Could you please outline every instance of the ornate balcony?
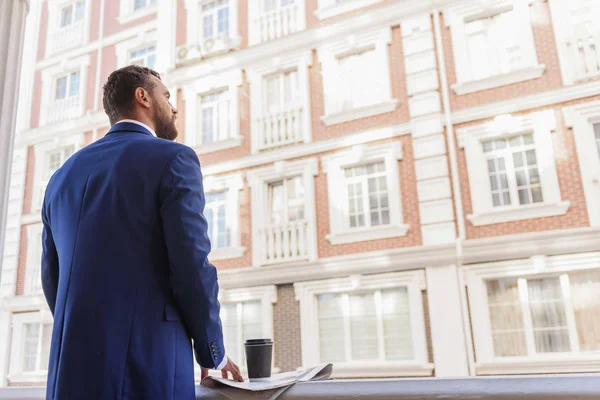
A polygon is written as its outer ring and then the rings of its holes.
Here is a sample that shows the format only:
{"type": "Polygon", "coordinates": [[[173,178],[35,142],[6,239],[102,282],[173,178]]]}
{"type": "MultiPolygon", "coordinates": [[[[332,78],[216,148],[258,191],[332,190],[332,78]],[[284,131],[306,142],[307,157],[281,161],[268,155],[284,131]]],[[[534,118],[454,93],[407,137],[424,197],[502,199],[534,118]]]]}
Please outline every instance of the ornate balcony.
{"type": "Polygon", "coordinates": [[[72,47],[83,43],[84,33],[84,21],[80,20],[57,30],[52,34],[49,49],[52,54],[72,47]]]}
{"type": "Polygon", "coordinates": [[[52,102],[45,110],[45,117],[43,121],[43,125],[75,118],[81,116],[81,99],[80,95],[76,95],[52,102]]]}
{"type": "Polygon", "coordinates": [[[300,21],[301,14],[299,4],[293,3],[271,11],[261,13],[254,21],[256,33],[257,41],[259,43],[265,42],[283,37],[302,29],[302,25],[300,21]]]}
{"type": "Polygon", "coordinates": [[[302,142],[304,138],[302,129],[303,125],[303,108],[298,107],[271,113],[258,117],[256,121],[256,125],[258,129],[259,138],[258,149],[260,151],[302,142]]]}
{"type": "Polygon", "coordinates": [[[295,221],[284,224],[271,225],[258,231],[263,244],[258,251],[262,251],[261,258],[261,265],[294,261],[305,260],[309,258],[308,245],[308,222],[304,220],[299,221],[295,221]]]}
{"type": "Polygon", "coordinates": [[[600,34],[596,33],[582,33],[572,37],[565,42],[566,52],[572,75],[573,81],[577,82],[595,78],[600,76],[600,34]]]}

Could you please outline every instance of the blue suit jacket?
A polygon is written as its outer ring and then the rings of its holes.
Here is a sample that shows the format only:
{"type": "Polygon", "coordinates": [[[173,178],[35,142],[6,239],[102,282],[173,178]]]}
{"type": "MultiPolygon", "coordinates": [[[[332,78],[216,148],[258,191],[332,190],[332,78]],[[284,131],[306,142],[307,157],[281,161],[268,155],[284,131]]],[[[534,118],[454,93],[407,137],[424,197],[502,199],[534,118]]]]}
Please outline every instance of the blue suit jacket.
{"type": "Polygon", "coordinates": [[[148,130],[136,124],[116,123],[106,136],[73,155],[53,176],[47,188],[42,213],[43,225],[42,285],[46,299],[54,317],[47,388],[47,399],[142,399],[146,400],[195,399],[193,368],[192,339],[197,361],[202,367],[213,368],[219,365],[225,354],[219,313],[217,272],[207,259],[210,247],[203,210],[205,205],[199,161],[194,151],[187,146],[154,137],[148,130]]]}

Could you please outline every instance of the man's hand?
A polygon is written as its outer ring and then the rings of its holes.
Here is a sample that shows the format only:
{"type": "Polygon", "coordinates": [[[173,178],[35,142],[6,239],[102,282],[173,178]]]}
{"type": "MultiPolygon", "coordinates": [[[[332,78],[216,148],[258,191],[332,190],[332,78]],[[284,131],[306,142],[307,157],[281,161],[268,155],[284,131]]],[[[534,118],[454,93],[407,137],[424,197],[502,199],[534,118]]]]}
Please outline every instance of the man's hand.
{"type": "MultiPolygon", "coordinates": [[[[225,366],[221,371],[222,377],[226,379],[228,378],[228,372],[230,373],[233,380],[240,382],[244,382],[244,379],[241,374],[239,367],[228,357],[227,362],[225,366]]],[[[201,368],[201,380],[208,376],[208,368],[201,368]]]]}

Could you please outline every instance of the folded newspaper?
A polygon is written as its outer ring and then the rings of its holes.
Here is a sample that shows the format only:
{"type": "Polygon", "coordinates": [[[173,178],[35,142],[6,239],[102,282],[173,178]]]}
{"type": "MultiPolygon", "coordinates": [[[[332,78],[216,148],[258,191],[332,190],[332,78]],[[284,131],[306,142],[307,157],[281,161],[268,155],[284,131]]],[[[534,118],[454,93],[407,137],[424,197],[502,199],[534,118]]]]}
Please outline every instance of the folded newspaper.
{"type": "Polygon", "coordinates": [[[269,380],[238,382],[231,380],[213,376],[208,376],[202,380],[202,386],[216,390],[226,397],[232,400],[253,398],[251,399],[257,399],[274,400],[292,385],[299,382],[327,380],[330,376],[333,368],[333,364],[322,364],[307,370],[295,371],[276,374],[272,375],[269,380]]]}

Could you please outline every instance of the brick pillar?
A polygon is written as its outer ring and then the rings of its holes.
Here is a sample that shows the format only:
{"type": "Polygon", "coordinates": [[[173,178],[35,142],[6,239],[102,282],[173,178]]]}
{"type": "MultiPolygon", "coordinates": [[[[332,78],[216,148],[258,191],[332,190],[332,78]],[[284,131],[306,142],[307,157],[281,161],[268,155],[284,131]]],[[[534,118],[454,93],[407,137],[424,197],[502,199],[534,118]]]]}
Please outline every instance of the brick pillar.
{"type": "Polygon", "coordinates": [[[433,31],[430,14],[424,15],[401,22],[407,90],[409,97],[409,114],[411,118],[413,146],[420,213],[420,217],[423,245],[430,245],[454,242],[456,238],[455,220],[444,130],[442,123],[442,111],[433,31]]]}

